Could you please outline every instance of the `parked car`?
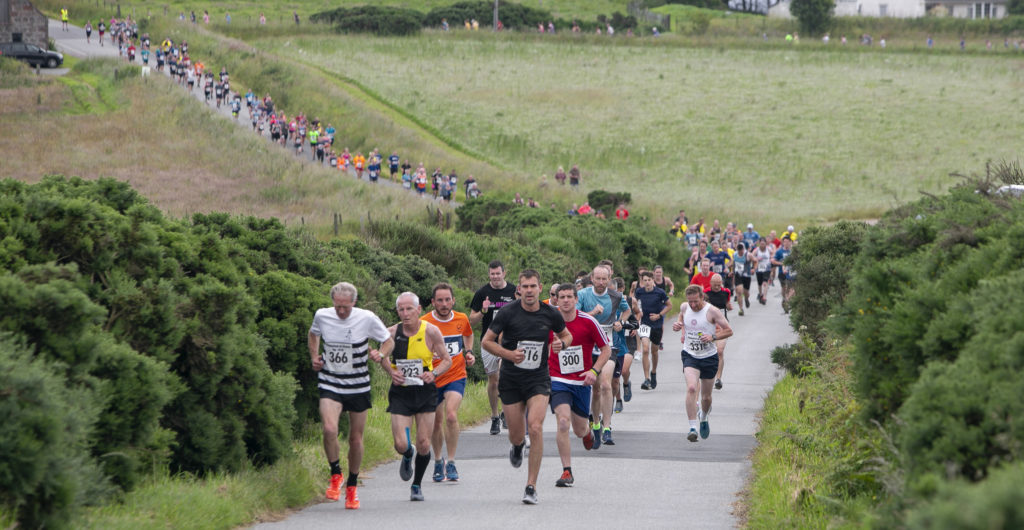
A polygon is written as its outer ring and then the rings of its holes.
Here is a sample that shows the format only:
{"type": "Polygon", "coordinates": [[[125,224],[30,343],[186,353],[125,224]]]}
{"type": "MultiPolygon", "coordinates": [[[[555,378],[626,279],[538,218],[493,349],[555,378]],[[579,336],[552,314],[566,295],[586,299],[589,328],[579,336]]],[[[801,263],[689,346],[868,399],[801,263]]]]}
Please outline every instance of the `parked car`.
{"type": "Polygon", "coordinates": [[[33,65],[45,66],[51,68],[55,68],[62,65],[64,58],[61,53],[45,50],[35,45],[21,42],[15,42],[11,43],[0,43],[0,55],[21,60],[33,65]]]}

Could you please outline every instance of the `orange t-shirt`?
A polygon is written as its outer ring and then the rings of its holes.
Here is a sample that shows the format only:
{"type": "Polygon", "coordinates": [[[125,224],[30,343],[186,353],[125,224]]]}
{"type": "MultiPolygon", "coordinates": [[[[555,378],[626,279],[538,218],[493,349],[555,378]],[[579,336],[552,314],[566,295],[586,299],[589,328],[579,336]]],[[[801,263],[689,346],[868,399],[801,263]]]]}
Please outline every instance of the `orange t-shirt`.
{"type": "MultiPolygon", "coordinates": [[[[421,320],[431,323],[439,328],[444,339],[446,348],[452,360],[452,366],[437,378],[435,385],[439,388],[454,381],[467,377],[465,357],[462,353],[465,347],[464,337],[472,336],[473,332],[467,315],[453,310],[452,317],[447,321],[439,321],[433,311],[421,316],[421,320]]],[[[440,360],[434,359],[435,366],[440,360]]]]}
{"type": "Polygon", "coordinates": [[[353,160],[354,166],[358,169],[362,169],[364,165],[365,161],[365,159],[362,155],[357,155],[353,160]]]}

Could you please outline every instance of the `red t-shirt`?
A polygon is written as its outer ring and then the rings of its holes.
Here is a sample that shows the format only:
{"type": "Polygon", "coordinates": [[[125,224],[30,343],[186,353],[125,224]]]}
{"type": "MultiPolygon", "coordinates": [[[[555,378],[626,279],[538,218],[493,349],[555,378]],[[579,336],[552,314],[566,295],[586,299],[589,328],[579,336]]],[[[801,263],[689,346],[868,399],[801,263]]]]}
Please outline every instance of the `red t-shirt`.
{"type": "Polygon", "coordinates": [[[624,209],[617,209],[615,213],[616,218],[620,219],[624,219],[623,220],[628,218],[629,214],[628,210],[624,209]]]}
{"type": "Polygon", "coordinates": [[[690,285],[699,285],[706,291],[711,289],[710,281],[713,274],[710,273],[706,275],[703,272],[695,274],[691,280],[690,285]]]}
{"type": "MultiPolygon", "coordinates": [[[[586,371],[591,369],[593,364],[592,353],[596,347],[600,348],[611,344],[610,338],[606,336],[595,318],[576,309],[576,318],[565,323],[567,328],[572,335],[572,345],[557,355],[553,354],[548,356],[549,371],[552,381],[557,381],[568,384],[582,385],[586,371]]],[[[549,342],[557,339],[552,332],[549,337],[549,342]]]]}

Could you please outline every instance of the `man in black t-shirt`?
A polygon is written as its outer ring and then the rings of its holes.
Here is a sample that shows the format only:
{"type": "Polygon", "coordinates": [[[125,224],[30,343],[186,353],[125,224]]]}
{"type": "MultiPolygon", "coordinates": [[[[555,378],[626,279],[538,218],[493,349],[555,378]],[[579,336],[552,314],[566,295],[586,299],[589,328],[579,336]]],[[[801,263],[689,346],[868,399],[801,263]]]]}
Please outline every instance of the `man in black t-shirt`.
{"type": "MultiPolygon", "coordinates": [[[[704,290],[704,299],[709,303],[720,310],[728,321],[727,312],[733,308],[731,298],[731,291],[723,286],[724,284],[722,277],[718,274],[714,274],[711,278],[709,287],[704,290]]],[[[725,362],[724,357],[724,353],[726,345],[726,339],[715,340],[719,360],[717,372],[715,377],[714,388],[719,391],[723,388],[722,377],[725,362]]]]}
{"type": "MultiPolygon", "coordinates": [[[[493,319],[500,311],[502,307],[515,301],[517,297],[516,285],[506,282],[506,271],[501,261],[496,260],[489,263],[489,283],[481,287],[475,294],[470,305],[471,312],[469,318],[472,325],[482,322],[482,333],[489,328],[493,319]]],[[[490,434],[495,435],[500,433],[501,423],[498,414],[498,404],[499,358],[481,349],[483,365],[488,378],[487,391],[491,412],[491,425],[490,434]]]]}
{"type": "Polygon", "coordinates": [[[524,503],[537,504],[535,487],[543,454],[543,424],[551,390],[551,382],[548,368],[549,338],[552,331],[564,348],[572,344],[572,336],[558,310],[540,302],[541,285],[538,273],[529,269],[521,272],[519,278],[520,300],[504,306],[493,319],[482,340],[482,350],[505,360],[500,367],[499,392],[508,426],[508,435],[511,443],[510,460],[513,466],[518,468],[522,463],[527,423],[532,444],[529,456],[527,485],[523,498],[524,503]],[[500,335],[502,344],[496,343],[500,335]]]}

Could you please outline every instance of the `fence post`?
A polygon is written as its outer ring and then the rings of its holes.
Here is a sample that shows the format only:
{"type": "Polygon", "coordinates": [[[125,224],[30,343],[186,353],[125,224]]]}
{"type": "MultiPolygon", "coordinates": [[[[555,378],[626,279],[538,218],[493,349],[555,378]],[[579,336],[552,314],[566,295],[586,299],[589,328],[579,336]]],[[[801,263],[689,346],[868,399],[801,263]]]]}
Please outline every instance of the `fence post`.
{"type": "Polygon", "coordinates": [[[336,237],[338,236],[339,228],[340,217],[338,213],[334,213],[333,216],[333,228],[334,236],[336,237]]]}

